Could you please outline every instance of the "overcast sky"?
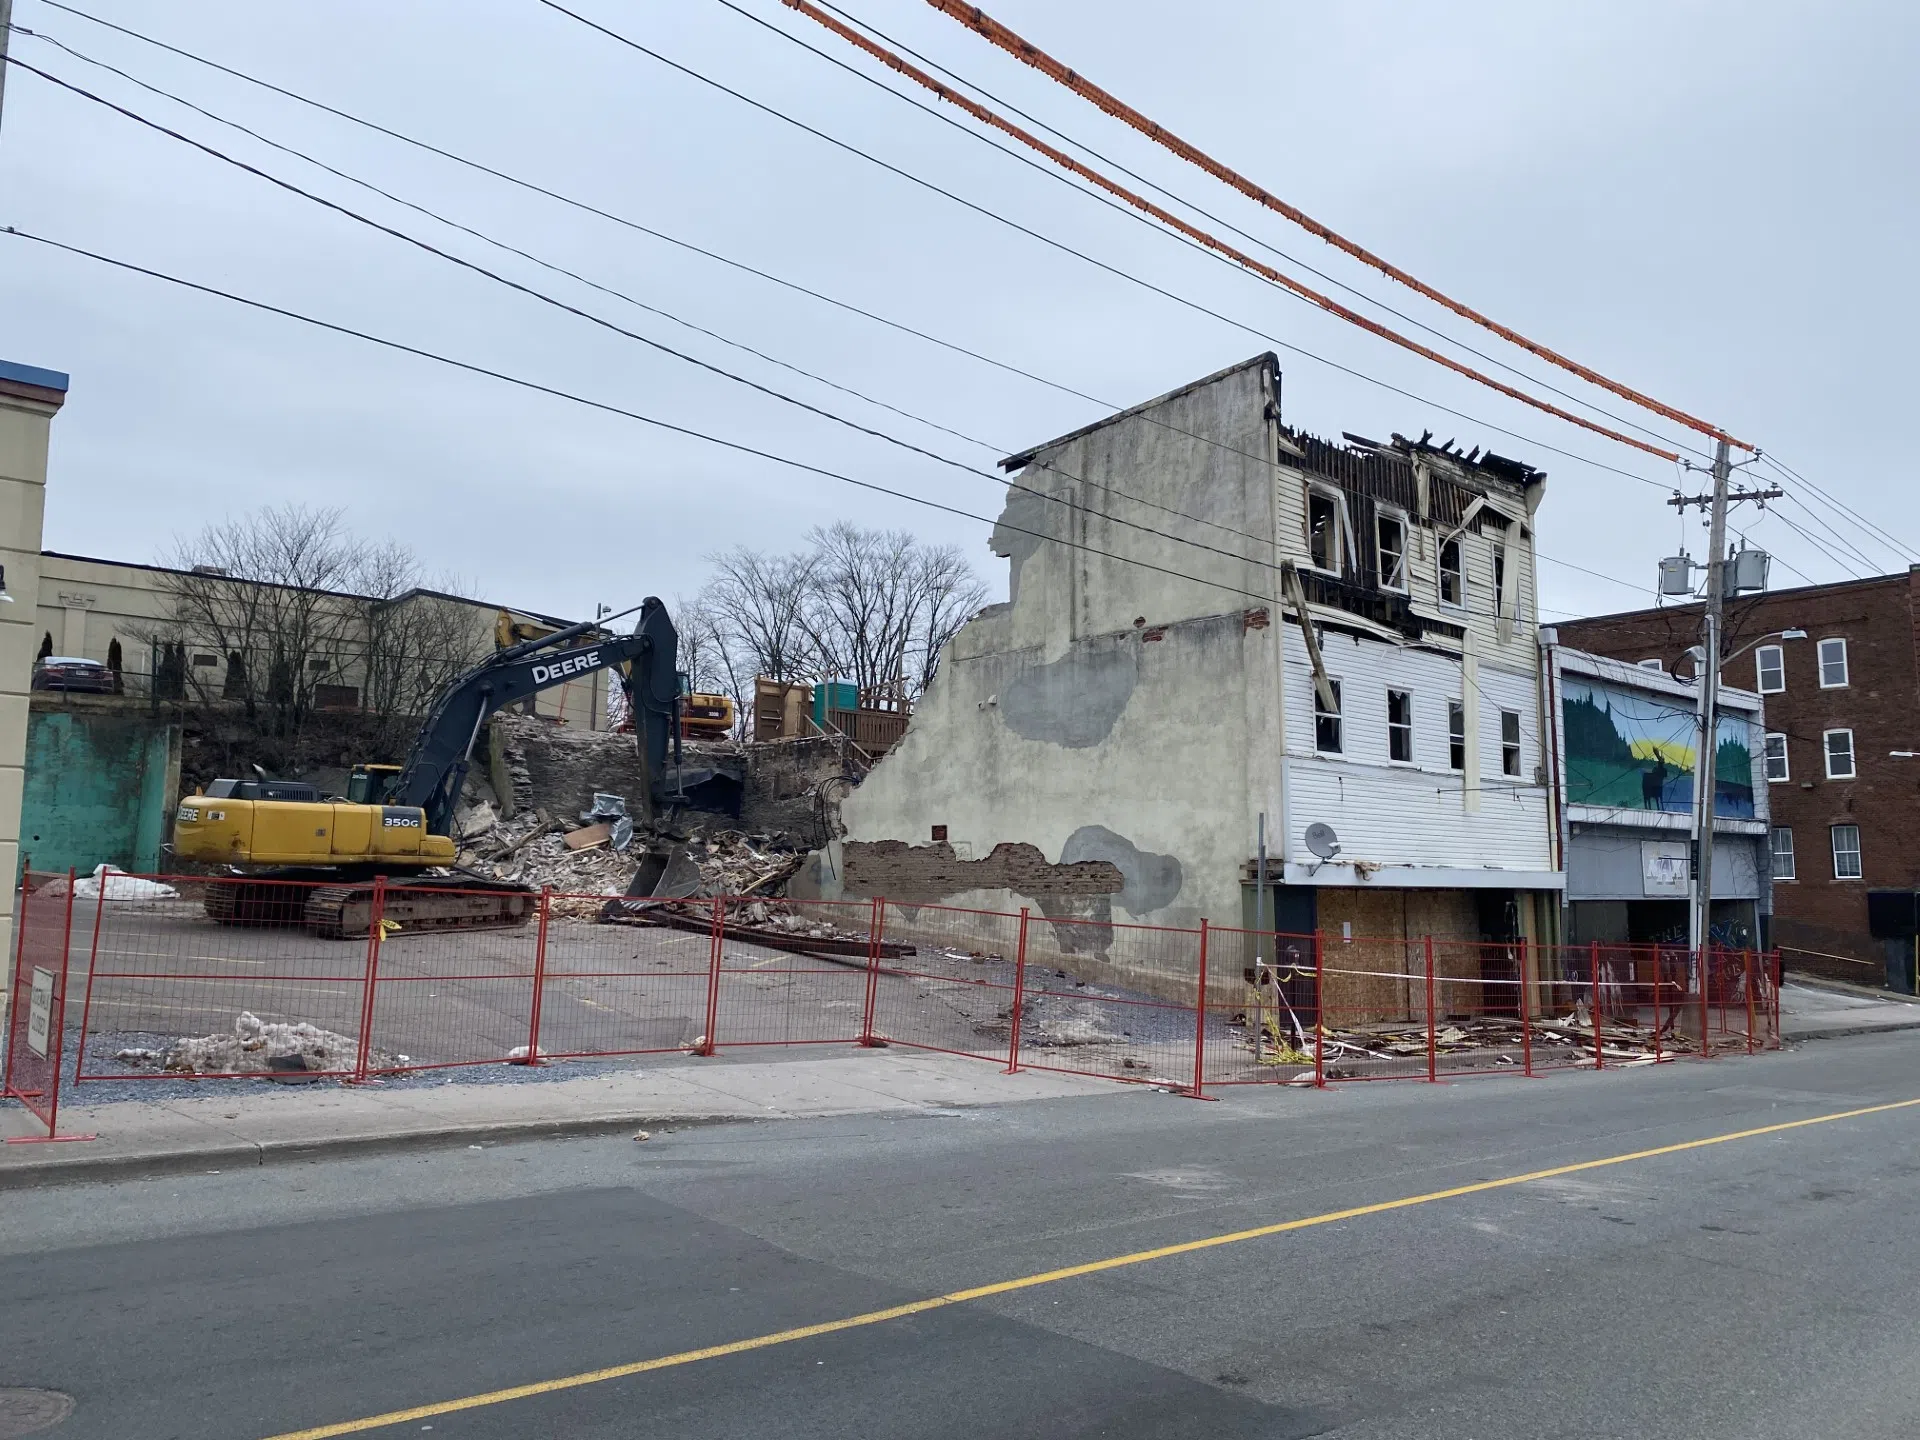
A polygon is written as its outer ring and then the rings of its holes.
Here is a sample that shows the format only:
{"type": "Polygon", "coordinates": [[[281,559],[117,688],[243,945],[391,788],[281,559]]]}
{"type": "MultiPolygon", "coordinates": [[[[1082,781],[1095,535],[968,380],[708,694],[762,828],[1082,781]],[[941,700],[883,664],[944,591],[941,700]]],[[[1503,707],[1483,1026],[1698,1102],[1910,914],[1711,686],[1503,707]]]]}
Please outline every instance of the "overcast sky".
{"type": "MultiPolygon", "coordinates": [[[[1334,228],[1517,329],[1762,446],[1909,544],[1920,539],[1907,437],[1920,306],[1912,237],[1920,231],[1920,8],[1904,0],[1483,0],[1479,3],[997,0],[997,18],[1334,228]]],[[[1649,589],[1657,557],[1705,537],[1662,502],[1674,468],[1480,390],[1121,215],[708,0],[578,0],[576,8],[687,65],[982,206],[1240,322],[1210,319],[899,178],[526,0],[280,6],[75,0],[83,9],[1113,403],[1134,404],[1283,341],[1477,418],[1465,421],[1282,349],[1287,422],[1322,435],[1436,431],[1546,468],[1541,550],[1649,589]],[[1554,453],[1549,445],[1636,473],[1651,486],[1554,453]]],[[[989,527],[0,237],[0,357],[71,372],[71,396],[54,429],[46,546],[131,561],[159,559],[174,536],[270,501],[341,505],[360,531],[397,537],[484,597],[568,616],[698,589],[706,555],[738,542],[772,549],[843,516],[961,544],[998,592],[1006,571],[984,546],[989,527]]],[[[992,517],[1000,489],[790,408],[422,253],[14,69],[0,126],[0,221],[992,517]]],[[[975,446],[800,378],[410,212],[24,36],[15,55],[253,164],[685,351],[978,466],[1099,417],[1102,406],[998,371],[432,157],[29,0],[15,0],[14,21],[581,276],[984,442],[975,446]]],[[[848,0],[852,14],[1280,249],[1537,376],[1549,373],[1174,159],[915,0],[848,0]]],[[[1758,542],[1816,581],[1905,564],[1803,494],[1866,558],[1849,555],[1801,509],[1736,517],[1758,542]],[[1823,557],[1789,520],[1849,563],[1823,557]]],[[[1545,564],[1545,617],[1634,607],[1636,590],[1545,564]]],[[[777,0],[737,3],[863,71],[875,68],[777,0]]],[[[1620,414],[1625,403],[1556,378],[1620,414]]]]}

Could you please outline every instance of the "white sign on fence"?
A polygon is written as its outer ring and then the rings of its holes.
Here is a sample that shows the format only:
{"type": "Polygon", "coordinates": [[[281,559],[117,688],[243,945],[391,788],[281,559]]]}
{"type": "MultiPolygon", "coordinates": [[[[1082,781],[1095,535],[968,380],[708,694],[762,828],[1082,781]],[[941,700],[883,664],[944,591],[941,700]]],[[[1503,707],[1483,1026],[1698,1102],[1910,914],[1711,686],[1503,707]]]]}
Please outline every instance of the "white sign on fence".
{"type": "Polygon", "coordinates": [[[29,1047],[43,1060],[48,1054],[52,1015],[54,972],[42,967],[34,967],[32,974],[31,996],[27,1037],[29,1047]]]}

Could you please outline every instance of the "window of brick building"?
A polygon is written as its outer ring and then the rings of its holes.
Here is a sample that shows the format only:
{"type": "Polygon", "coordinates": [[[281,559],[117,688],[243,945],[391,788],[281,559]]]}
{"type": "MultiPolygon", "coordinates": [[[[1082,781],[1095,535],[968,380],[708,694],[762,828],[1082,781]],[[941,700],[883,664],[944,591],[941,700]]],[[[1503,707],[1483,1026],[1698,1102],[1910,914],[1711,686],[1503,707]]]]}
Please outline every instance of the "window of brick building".
{"type": "Polygon", "coordinates": [[[1859,826],[1849,824],[1831,826],[1831,832],[1834,878],[1838,880],[1861,879],[1863,874],[1859,826]]]}
{"type": "Polygon", "coordinates": [[[1770,782],[1784,782],[1790,779],[1787,745],[1787,737],[1783,734],[1766,734],[1764,742],[1764,777],[1770,782]]]}
{"type": "Polygon", "coordinates": [[[1396,762],[1411,762],[1414,758],[1413,743],[1412,695],[1408,691],[1389,689],[1387,695],[1389,758],[1396,762]]]}
{"type": "Polygon", "coordinates": [[[1845,688],[1849,683],[1847,652],[1847,641],[1843,638],[1835,637],[1820,640],[1818,648],[1819,664],[1819,683],[1821,688],[1845,688]]]}
{"type": "Polygon", "coordinates": [[[1794,843],[1791,828],[1778,827],[1771,830],[1771,873],[1774,880],[1789,881],[1796,879],[1794,843]]]}
{"type": "Polygon", "coordinates": [[[1341,682],[1336,679],[1328,682],[1332,692],[1333,707],[1329,710],[1320,695],[1319,688],[1315,686],[1315,747],[1318,752],[1338,754],[1343,752],[1341,701],[1341,682]]]}
{"type": "Polygon", "coordinates": [[[1835,729],[1824,732],[1827,779],[1850,779],[1855,777],[1855,765],[1853,733],[1850,729],[1835,729]]]}
{"type": "Polygon", "coordinates": [[[1638,668],[1664,673],[1664,662],[1658,658],[1647,658],[1637,662],[1638,668]]]}
{"type": "Polygon", "coordinates": [[[1756,652],[1757,689],[1763,694],[1783,693],[1786,689],[1783,648],[1777,645],[1760,646],[1756,652]]]}

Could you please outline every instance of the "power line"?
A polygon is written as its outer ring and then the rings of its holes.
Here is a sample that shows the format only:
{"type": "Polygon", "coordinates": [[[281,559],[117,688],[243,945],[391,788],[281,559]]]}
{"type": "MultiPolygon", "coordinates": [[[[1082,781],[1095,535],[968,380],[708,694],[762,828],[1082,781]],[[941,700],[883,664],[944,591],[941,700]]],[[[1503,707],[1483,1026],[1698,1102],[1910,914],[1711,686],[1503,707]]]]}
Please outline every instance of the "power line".
{"type": "MultiPolygon", "coordinates": [[[[982,96],[1153,191],[1361,301],[1518,378],[1674,447],[1688,448],[1655,431],[1538,378],[1449,335],[1349,285],[1215,215],[1193,201],[1171,191],[1032,116],[888,36],[867,22],[858,21],[837,6],[823,4],[820,9],[831,11],[852,29],[813,14],[810,6],[793,5],[918,83],[929,84],[925,78],[855,33],[861,30],[911,55],[956,83],[982,96]]],[[[715,0],[720,5],[917,110],[1086,197],[1096,201],[1161,234],[1169,233],[1144,213],[1076,184],[1061,169],[1041,164],[1000,143],[987,134],[964,125],[941,110],[899,90],[729,0],[715,0]]],[[[1232,266],[1241,264],[1231,254],[1204,244],[1177,230],[1172,236],[1212,260],[1232,266]]],[[[1294,300],[1317,303],[1298,288],[1259,275],[1294,300]]],[[[932,91],[975,114],[975,107],[962,96],[948,95],[936,84],[932,91]]]]}
{"type": "MultiPolygon", "coordinates": [[[[987,15],[977,6],[960,4],[957,0],[928,0],[936,8],[1011,55],[1144,134],[1167,149],[1363,263],[1494,334],[1622,398],[1709,437],[1752,452],[1756,447],[1737,440],[1719,428],[1656,400],[1569,359],[1459,302],[1356,244],[1147,118],[987,15]]],[[[782,0],[792,8],[805,9],[805,0],[782,0]]]]}
{"type": "Polygon", "coordinates": [[[1825,489],[1790,467],[1770,453],[1762,453],[1762,460],[1784,476],[1812,492],[1842,516],[1848,519],[1860,530],[1890,550],[1903,565],[1920,559],[1913,549],[1847,505],[1825,489]]]}
{"type": "MultiPolygon", "coordinates": [[[[884,57],[910,76],[981,120],[1021,140],[1060,165],[1184,235],[1351,324],[1510,398],[1567,422],[1662,459],[1678,461],[1678,454],[1613,430],[1511,386],[1385,326],[1209,234],[1013,124],[986,107],[963,96],[799,0],[786,0],[884,57]]],[[[657,53],[553,0],[538,0],[543,5],[640,52],[657,57],[657,53]]]]}
{"type": "MultiPolygon", "coordinates": [[[[1036,539],[1221,591],[1271,607],[1279,603],[1274,596],[1103,549],[1085,542],[1026,528],[1003,518],[996,521],[959,507],[806,462],[549,385],[299,312],[9,226],[2,233],[256,310],[562,400],[803,472],[1036,539]]],[[[1476,690],[1498,708],[1475,681],[1476,690]]]]}
{"type": "MultiPolygon", "coordinates": [[[[762,394],[901,448],[1000,486],[1005,485],[1070,509],[1082,510],[1101,519],[1170,541],[1208,551],[1238,563],[1255,564],[1278,572],[1280,566],[1272,561],[1264,561],[1122,518],[1108,512],[1081,506],[1077,502],[995,475],[847,418],[692,356],[598,316],[455,255],[407,233],[381,223],[237,159],[48,73],[18,60],[12,61],[42,78],[113,110],[124,116],[313,202],[390,236],[413,245],[436,257],[477,273],[524,294],[656,349],[668,355],[750,388],[762,394]]],[[[372,190],[386,198],[438,221],[542,265],[548,264],[535,256],[440,215],[307,156],[302,152],[270,140],[236,123],[235,128],[295,157],[306,160],[339,177],[372,190]]],[[[718,333],[681,320],[676,316],[566,270],[561,272],[650,312],[689,326],[725,344],[735,345],[761,358],[837,389],[848,390],[844,386],[733,341],[718,333]]],[[[1211,524],[1259,544],[1265,544],[1277,550],[1277,541],[1174,510],[1151,501],[1103,486],[1055,466],[1049,466],[1068,479],[1105,490],[1110,494],[1199,523],[1211,524]]],[[[181,104],[223,124],[234,124],[209,111],[182,100],[181,104]]],[[[997,448],[957,431],[947,430],[951,434],[987,448],[997,448]]],[[[922,418],[876,400],[886,408],[918,421],[922,418]]],[[[168,92],[134,81],[154,93],[178,100],[168,92]]],[[[859,392],[847,390],[859,398],[869,399],[859,392]]],[[[1264,457],[1248,457],[1264,462],[1264,457]]]]}
{"type": "MultiPolygon", "coordinates": [[[[544,197],[1011,374],[1110,409],[1124,408],[1117,404],[866,309],[529,180],[485,164],[94,15],[58,0],[41,0],[45,4],[151,46],[544,197]]],[[[1663,490],[1669,488],[1659,481],[1521,433],[1428,398],[1284,340],[1119,269],[961,197],[651,51],[645,52],[665,65],[953,202],[1149,291],[1283,350],[1431,409],[1571,461],[1663,490]]],[[[1157,419],[1154,424],[1189,435],[1157,419]]],[[[18,33],[34,34],[16,25],[18,33]]]]}

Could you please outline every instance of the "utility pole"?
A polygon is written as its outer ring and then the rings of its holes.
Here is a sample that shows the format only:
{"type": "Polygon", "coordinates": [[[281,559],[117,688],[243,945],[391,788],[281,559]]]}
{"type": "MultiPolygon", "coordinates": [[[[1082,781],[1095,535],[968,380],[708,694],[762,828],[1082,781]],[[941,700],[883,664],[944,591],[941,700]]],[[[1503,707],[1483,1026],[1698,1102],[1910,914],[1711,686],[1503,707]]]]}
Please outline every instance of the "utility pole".
{"type": "Polygon", "coordinates": [[[7,57],[11,32],[11,22],[12,0],[0,0],[0,117],[4,116],[4,100],[7,71],[7,57]]]}
{"type": "Polygon", "coordinates": [[[1728,504],[1751,500],[1761,506],[1784,493],[1777,489],[1729,491],[1732,468],[1727,439],[1718,440],[1711,470],[1713,485],[1709,495],[1671,497],[1670,502],[1683,512],[1689,506],[1701,506],[1709,511],[1709,548],[1705,605],[1702,624],[1700,687],[1697,703],[1697,741],[1694,796],[1691,817],[1691,853],[1693,877],[1690,889],[1689,949],[1703,958],[1710,937],[1717,746],[1717,711],[1723,634],[1724,602],[1729,589],[1725,545],[1728,504]]]}
{"type": "Polygon", "coordinates": [[[1700,706],[1701,724],[1697,756],[1694,817],[1694,892],[1690,931],[1690,949],[1703,953],[1710,934],[1717,744],[1717,708],[1725,586],[1725,529],[1731,468],[1728,441],[1723,437],[1717,444],[1713,463],[1707,571],[1707,592],[1702,641],[1705,660],[1702,669],[1700,706]]]}

